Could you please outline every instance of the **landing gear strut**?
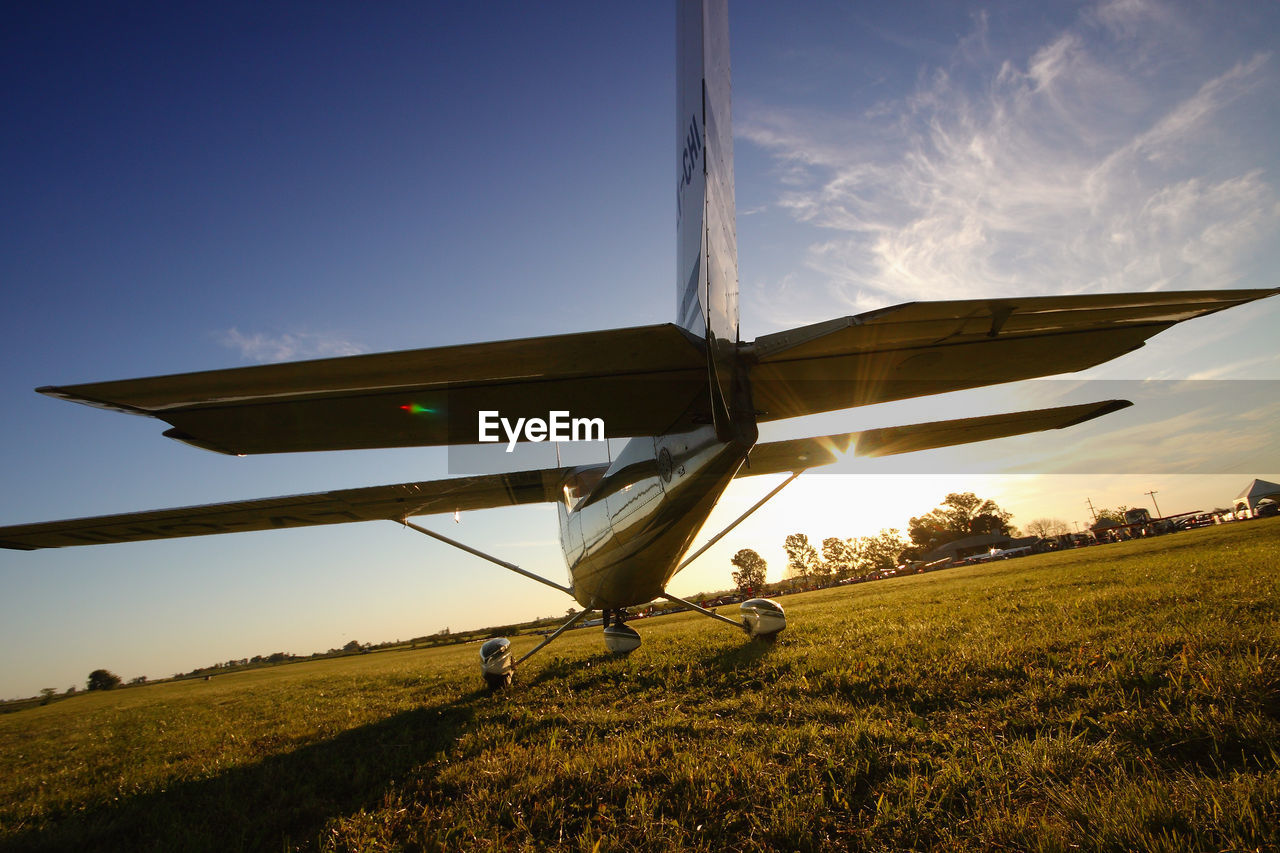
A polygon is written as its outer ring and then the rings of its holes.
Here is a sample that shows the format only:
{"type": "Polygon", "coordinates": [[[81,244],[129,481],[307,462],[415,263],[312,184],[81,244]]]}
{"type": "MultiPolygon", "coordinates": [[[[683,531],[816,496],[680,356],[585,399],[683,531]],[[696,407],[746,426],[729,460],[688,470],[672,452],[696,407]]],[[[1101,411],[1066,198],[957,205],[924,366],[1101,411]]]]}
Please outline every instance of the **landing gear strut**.
{"type": "Polygon", "coordinates": [[[754,598],[740,604],[741,622],[737,622],[689,601],[664,593],[662,597],[672,602],[683,605],[689,609],[743,630],[753,639],[760,639],[770,642],[776,640],[777,634],[786,628],[786,618],[782,607],[770,599],[754,598]]]}
{"type": "MultiPolygon", "coordinates": [[[[486,684],[490,690],[501,689],[511,684],[516,667],[586,617],[592,611],[584,610],[575,614],[553,633],[518,660],[512,661],[510,642],[505,638],[494,638],[485,643],[480,650],[482,671],[486,684]]],[[[572,596],[573,590],[486,553],[406,520],[399,521],[403,526],[471,554],[572,596]]]]}

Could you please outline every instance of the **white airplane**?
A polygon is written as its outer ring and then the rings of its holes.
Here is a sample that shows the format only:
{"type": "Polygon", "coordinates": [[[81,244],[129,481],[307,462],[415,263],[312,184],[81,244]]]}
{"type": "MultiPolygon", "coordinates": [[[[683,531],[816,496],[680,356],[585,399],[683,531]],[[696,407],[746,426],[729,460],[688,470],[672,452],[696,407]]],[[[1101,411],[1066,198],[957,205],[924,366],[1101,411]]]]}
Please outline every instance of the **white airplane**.
{"type": "Polygon", "coordinates": [[[841,451],[877,456],[1065,428],[1130,405],[1120,400],[758,444],[758,423],[882,402],[1082,370],[1120,356],[1178,322],[1272,295],[1278,290],[1234,290],[1033,297],[906,303],[742,341],[739,331],[727,8],[725,0],[677,0],[677,323],[40,389],[42,393],[97,407],[160,419],[172,426],[164,435],[210,450],[234,455],[477,443],[486,421],[566,417],[600,422],[604,436],[630,439],[610,463],[491,474],[0,528],[0,547],[25,550],[374,520],[395,521],[566,593],[584,608],[517,662],[506,639],[493,639],[481,649],[482,672],[491,687],[509,683],[517,665],[596,610],[602,612],[606,646],[617,653],[637,649],[641,637],[625,623],[625,608],[665,598],[768,640],[787,626],[782,606],[761,597],[741,604],[741,623],[678,599],[665,590],[673,575],[808,468],[833,462],[841,451]],[[556,503],[570,584],[558,584],[411,522],[410,517],[538,502],[556,503]],[[723,492],[737,477],[785,472],[792,476],[690,557],[686,553],[723,492]]]}

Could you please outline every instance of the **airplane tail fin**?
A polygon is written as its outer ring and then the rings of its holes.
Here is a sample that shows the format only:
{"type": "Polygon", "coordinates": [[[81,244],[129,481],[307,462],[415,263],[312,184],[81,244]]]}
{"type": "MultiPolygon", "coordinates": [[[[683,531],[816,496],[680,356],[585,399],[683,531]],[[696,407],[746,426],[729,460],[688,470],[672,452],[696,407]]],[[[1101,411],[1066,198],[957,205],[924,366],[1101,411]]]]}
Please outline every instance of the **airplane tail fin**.
{"type": "Polygon", "coordinates": [[[722,438],[731,437],[733,421],[751,420],[749,413],[742,413],[745,384],[738,367],[738,288],[727,1],[723,0],[677,0],[677,324],[707,341],[709,379],[714,420],[722,438]]]}

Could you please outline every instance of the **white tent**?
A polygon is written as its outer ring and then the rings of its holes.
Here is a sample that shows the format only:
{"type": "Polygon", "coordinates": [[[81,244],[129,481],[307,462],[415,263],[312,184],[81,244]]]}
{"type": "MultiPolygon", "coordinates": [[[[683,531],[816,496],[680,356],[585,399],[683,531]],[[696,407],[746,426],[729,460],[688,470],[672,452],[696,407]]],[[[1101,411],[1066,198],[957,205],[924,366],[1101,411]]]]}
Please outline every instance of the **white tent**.
{"type": "Polygon", "coordinates": [[[1254,479],[1234,500],[1236,510],[1243,508],[1254,510],[1260,501],[1269,498],[1280,502],[1280,484],[1258,479],[1254,479]]]}

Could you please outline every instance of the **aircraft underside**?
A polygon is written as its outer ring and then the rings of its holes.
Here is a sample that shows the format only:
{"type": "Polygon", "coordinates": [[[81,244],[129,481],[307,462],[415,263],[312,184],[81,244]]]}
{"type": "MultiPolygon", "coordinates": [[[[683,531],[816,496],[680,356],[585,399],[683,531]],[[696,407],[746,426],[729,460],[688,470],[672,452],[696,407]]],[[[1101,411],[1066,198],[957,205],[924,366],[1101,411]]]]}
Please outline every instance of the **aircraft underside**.
{"type": "Polygon", "coordinates": [[[736,474],[751,447],[744,441],[728,443],[719,441],[709,426],[691,432],[629,441],[591,495],[576,506],[561,508],[561,540],[575,598],[583,607],[605,610],[644,604],[661,595],[693,539],[736,474]]]}

